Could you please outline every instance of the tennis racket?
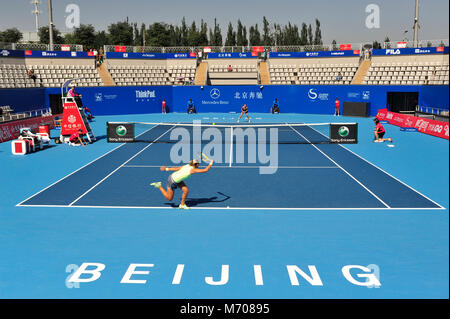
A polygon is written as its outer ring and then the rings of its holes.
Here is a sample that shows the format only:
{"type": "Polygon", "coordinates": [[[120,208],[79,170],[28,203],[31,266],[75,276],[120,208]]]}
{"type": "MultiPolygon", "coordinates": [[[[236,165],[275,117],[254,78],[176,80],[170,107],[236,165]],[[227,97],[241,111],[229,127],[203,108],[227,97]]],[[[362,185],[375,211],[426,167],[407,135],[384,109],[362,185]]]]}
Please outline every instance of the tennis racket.
{"type": "Polygon", "coordinates": [[[199,156],[202,161],[207,162],[211,162],[212,160],[207,157],[204,153],[199,153],[199,156]]]}

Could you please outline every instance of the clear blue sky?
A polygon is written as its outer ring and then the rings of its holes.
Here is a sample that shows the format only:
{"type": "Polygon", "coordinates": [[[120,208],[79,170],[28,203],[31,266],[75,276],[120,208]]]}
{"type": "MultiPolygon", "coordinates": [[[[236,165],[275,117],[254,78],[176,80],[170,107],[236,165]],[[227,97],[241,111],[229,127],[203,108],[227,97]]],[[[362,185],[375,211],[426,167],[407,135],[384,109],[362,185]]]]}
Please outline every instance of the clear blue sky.
{"type": "MultiPolygon", "coordinates": [[[[255,24],[261,25],[262,17],[266,16],[271,24],[275,22],[283,25],[289,22],[299,25],[303,22],[314,25],[314,18],[320,19],[323,40],[326,44],[335,39],[339,43],[356,43],[375,40],[382,41],[388,35],[391,40],[403,40],[403,30],[409,30],[406,36],[411,41],[415,0],[341,0],[315,0],[311,1],[295,0],[177,0],[154,1],[150,0],[53,0],[53,12],[54,22],[59,31],[68,32],[65,26],[66,13],[65,9],[68,4],[77,4],[81,11],[81,24],[93,24],[97,30],[106,30],[109,24],[128,18],[130,22],[144,23],[165,22],[176,25],[184,16],[189,24],[194,20],[204,19],[210,28],[216,16],[224,34],[229,21],[235,25],[238,18],[248,27],[255,24]],[[369,29],[365,27],[366,14],[365,7],[372,3],[380,6],[380,29],[369,29]]],[[[419,40],[449,39],[449,0],[420,0],[420,25],[419,40]]],[[[34,31],[34,17],[31,12],[33,8],[29,0],[0,0],[0,31],[14,26],[23,31],[34,31]]],[[[41,0],[40,25],[48,24],[48,11],[47,0],[41,0]]]]}

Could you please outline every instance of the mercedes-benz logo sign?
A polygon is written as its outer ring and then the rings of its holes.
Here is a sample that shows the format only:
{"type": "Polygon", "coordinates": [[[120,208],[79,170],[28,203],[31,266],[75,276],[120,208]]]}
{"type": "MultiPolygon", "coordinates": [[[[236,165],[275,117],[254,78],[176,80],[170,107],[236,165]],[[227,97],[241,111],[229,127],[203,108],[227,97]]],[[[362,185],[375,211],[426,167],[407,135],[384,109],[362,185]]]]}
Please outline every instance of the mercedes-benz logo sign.
{"type": "Polygon", "coordinates": [[[214,99],[216,99],[220,97],[220,90],[216,88],[212,88],[214,89],[211,89],[210,93],[210,97],[214,99]]]}

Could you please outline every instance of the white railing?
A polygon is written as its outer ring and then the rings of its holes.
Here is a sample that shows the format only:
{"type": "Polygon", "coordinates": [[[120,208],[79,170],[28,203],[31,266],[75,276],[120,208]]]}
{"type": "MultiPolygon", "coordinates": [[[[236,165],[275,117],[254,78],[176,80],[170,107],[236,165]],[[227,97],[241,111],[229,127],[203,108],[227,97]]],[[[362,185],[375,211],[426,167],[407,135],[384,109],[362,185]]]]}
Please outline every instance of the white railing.
{"type": "Polygon", "coordinates": [[[421,40],[416,43],[414,42],[416,41],[403,40],[405,41],[385,42],[381,43],[381,45],[382,49],[397,48],[402,47],[398,45],[398,42],[400,42],[405,46],[403,47],[409,48],[420,47],[418,48],[427,47],[435,47],[448,46],[449,44],[449,39],[438,39],[436,40],[421,40]]]}
{"type": "Polygon", "coordinates": [[[34,117],[40,117],[52,115],[51,109],[49,108],[42,108],[40,109],[34,110],[17,113],[11,113],[5,114],[0,116],[0,122],[12,121],[16,120],[29,118],[34,117]]]}

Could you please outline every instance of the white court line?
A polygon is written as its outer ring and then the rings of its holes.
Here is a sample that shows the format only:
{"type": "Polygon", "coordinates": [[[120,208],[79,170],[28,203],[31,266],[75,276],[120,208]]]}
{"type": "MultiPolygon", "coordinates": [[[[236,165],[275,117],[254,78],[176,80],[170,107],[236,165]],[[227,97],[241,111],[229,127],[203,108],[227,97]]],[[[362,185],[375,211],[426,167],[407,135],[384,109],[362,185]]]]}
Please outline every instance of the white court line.
{"type": "MultiPolygon", "coordinates": [[[[410,211],[435,210],[441,210],[445,208],[433,207],[420,208],[416,207],[404,207],[400,208],[398,207],[394,208],[390,207],[359,207],[361,208],[353,207],[345,208],[341,207],[335,208],[319,208],[315,207],[309,208],[297,208],[275,207],[271,208],[267,207],[190,207],[191,209],[187,212],[195,210],[250,210],[254,211],[259,210],[265,211],[270,210],[293,211],[304,211],[308,210],[315,211],[353,211],[360,210],[391,211],[406,210],[410,211]]],[[[179,212],[182,211],[176,207],[162,206],[109,206],[75,205],[69,206],[67,205],[21,205],[20,207],[52,208],[88,208],[119,209],[154,209],[175,210],[179,212]]]]}
{"type": "Polygon", "coordinates": [[[327,158],[331,161],[355,181],[367,191],[384,205],[388,208],[392,208],[388,205],[368,188],[353,176],[325,153],[321,150],[315,145],[310,142],[307,138],[297,131],[295,130],[289,125],[294,132],[295,132],[307,141],[317,150],[321,153],[327,158]]]}
{"type": "MultiPolygon", "coordinates": [[[[404,182],[387,172],[382,169],[376,165],[372,163],[363,157],[354,152],[346,147],[340,144],[336,144],[338,145],[366,162],[374,167],[387,175],[400,183],[418,194],[423,197],[430,201],[441,208],[442,209],[446,209],[443,206],[431,199],[404,182]]],[[[313,130],[322,135],[326,137],[328,137],[322,133],[311,127],[313,130]]]]}
{"type": "MultiPolygon", "coordinates": [[[[340,167],[336,166],[264,166],[264,168],[269,168],[288,169],[337,169],[340,167]]],[[[127,168],[159,168],[162,166],[160,165],[125,165],[122,167],[127,168]]],[[[238,168],[249,168],[260,169],[260,166],[232,166],[232,167],[220,165],[214,165],[213,168],[233,168],[231,169],[238,168]]]]}
{"type": "MultiPolygon", "coordinates": [[[[118,146],[104,154],[88,163],[69,174],[65,176],[53,183],[31,196],[17,204],[16,205],[16,206],[20,206],[25,202],[41,193],[56,184],[65,179],[84,168],[114,151],[127,144],[129,143],[123,143],[118,146]]],[[[145,131],[137,136],[135,137],[138,137],[146,133],[156,127],[158,125],[156,125],[151,128],[145,131]]]]}
{"type": "MultiPolygon", "coordinates": [[[[106,176],[93,186],[80,196],[79,197],[69,204],[69,206],[73,206],[72,205],[83,197],[100,184],[108,178],[126,164],[152,145],[155,143],[153,142],[146,146],[141,150],[126,161],[106,176]]],[[[172,130],[175,126],[172,127],[172,128],[168,130],[157,138],[154,140],[156,141],[163,136],[172,130]]]]}

